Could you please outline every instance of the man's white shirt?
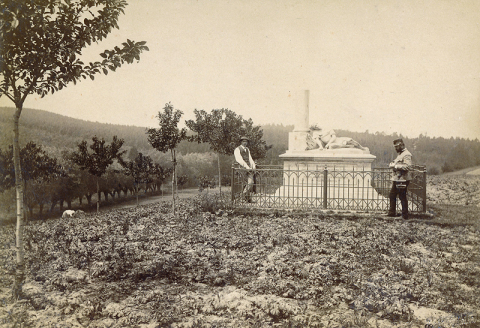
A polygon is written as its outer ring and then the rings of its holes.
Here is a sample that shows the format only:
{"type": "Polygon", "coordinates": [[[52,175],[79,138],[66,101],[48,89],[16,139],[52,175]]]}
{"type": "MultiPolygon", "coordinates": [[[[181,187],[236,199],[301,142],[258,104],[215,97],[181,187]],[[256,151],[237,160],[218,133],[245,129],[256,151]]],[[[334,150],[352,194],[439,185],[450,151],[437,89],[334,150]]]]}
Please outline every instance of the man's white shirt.
{"type": "Polygon", "coordinates": [[[247,169],[255,169],[255,163],[252,158],[249,149],[246,147],[244,147],[241,145],[234,150],[234,156],[236,161],[242,166],[247,169]],[[248,151],[248,153],[250,165],[246,163],[241,155],[240,150],[242,149],[247,149],[248,151]]]}

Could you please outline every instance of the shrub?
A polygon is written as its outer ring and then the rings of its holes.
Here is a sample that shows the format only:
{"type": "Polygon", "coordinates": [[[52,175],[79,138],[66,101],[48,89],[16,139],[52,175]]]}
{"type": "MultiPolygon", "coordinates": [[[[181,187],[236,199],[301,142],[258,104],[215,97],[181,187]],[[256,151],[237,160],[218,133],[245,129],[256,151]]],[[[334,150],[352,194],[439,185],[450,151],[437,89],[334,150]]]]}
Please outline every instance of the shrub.
{"type": "Polygon", "coordinates": [[[201,177],[197,177],[197,184],[199,188],[200,193],[201,192],[205,189],[214,189],[216,185],[216,182],[214,178],[208,176],[205,176],[201,177]]]}
{"type": "Polygon", "coordinates": [[[208,212],[214,214],[220,211],[232,210],[232,207],[230,199],[230,193],[221,193],[223,194],[215,193],[202,193],[194,198],[194,202],[195,208],[200,210],[200,212],[208,212]]]}
{"type": "Polygon", "coordinates": [[[441,172],[440,168],[436,166],[432,166],[434,167],[429,167],[427,170],[427,174],[430,175],[439,175],[441,172]]]}

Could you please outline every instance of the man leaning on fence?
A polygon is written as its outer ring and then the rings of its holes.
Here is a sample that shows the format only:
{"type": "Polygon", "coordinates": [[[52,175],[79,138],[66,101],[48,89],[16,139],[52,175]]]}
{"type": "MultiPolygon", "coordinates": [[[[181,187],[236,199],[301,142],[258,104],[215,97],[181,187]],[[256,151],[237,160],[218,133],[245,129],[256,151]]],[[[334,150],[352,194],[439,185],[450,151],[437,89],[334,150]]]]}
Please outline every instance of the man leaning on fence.
{"type": "Polygon", "coordinates": [[[396,139],[393,143],[396,151],[398,155],[394,161],[389,164],[389,168],[393,169],[392,187],[389,194],[390,204],[389,210],[387,216],[392,217],[396,217],[396,202],[397,194],[400,199],[402,208],[402,219],[408,219],[408,210],[407,189],[411,179],[412,161],[412,155],[405,147],[405,145],[402,139],[396,139]]]}
{"type": "Polygon", "coordinates": [[[234,150],[234,154],[236,162],[241,166],[247,170],[247,183],[244,188],[243,193],[244,198],[248,202],[252,202],[250,193],[251,193],[254,182],[254,171],[256,167],[255,163],[251,156],[250,151],[247,147],[249,140],[247,137],[241,137],[240,139],[241,145],[234,150]]]}

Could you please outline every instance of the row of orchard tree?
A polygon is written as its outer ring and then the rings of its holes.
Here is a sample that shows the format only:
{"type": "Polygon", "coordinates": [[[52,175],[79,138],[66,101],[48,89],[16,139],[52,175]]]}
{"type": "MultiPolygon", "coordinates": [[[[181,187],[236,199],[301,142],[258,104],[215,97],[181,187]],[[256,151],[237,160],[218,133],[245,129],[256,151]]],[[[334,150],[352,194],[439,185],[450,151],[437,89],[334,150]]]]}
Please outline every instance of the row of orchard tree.
{"type": "MultiPolygon", "coordinates": [[[[110,145],[106,145],[105,140],[92,137],[91,152],[87,148],[87,141],[83,141],[75,152],[64,152],[61,158],[54,158],[50,156],[39,146],[32,142],[27,143],[20,151],[20,158],[23,181],[24,194],[24,205],[30,217],[32,217],[34,208],[38,207],[40,217],[48,206],[48,212],[52,212],[58,204],[62,212],[65,203],[69,209],[73,203],[76,199],[81,207],[84,200],[90,207],[95,194],[98,208],[102,193],[105,200],[129,194],[138,196],[139,190],[152,191],[158,191],[170,170],[162,168],[158,163],[154,163],[151,158],[140,153],[131,159],[125,159],[121,156],[124,152],[117,153],[116,162],[112,161],[108,164],[110,156],[108,150],[123,142],[115,137],[110,145]]],[[[13,148],[11,145],[7,151],[0,150],[0,191],[6,199],[5,204],[9,199],[9,192],[14,188],[15,178],[13,159],[13,148]]]]}
{"type": "MultiPolygon", "coordinates": [[[[177,191],[177,185],[184,185],[191,177],[184,172],[189,169],[182,165],[181,175],[176,175],[176,145],[183,140],[194,142],[208,142],[217,155],[218,172],[220,189],[222,182],[220,155],[232,155],[241,135],[247,135],[251,140],[251,150],[255,159],[264,158],[267,148],[262,138],[262,132],[258,126],[254,126],[252,120],[246,120],[228,109],[214,110],[210,113],[195,110],[196,119],[187,121],[186,125],[194,132],[193,136],[187,137],[187,129],[177,129],[182,112],[174,109],[171,104],[166,104],[162,112],[158,112],[159,128],[151,128],[146,131],[149,143],[157,150],[171,153],[173,166],[162,166],[149,156],[133,150],[126,156],[127,151],[122,148],[124,141],[115,136],[110,143],[94,136],[91,141],[84,140],[78,144],[75,150],[62,152],[61,158],[53,158],[33,142],[29,142],[20,151],[20,159],[23,181],[23,202],[31,218],[35,207],[38,211],[41,216],[46,208],[51,213],[57,205],[63,210],[65,203],[70,210],[75,200],[81,206],[84,200],[91,206],[94,198],[96,202],[98,211],[102,197],[106,201],[112,198],[135,194],[138,202],[139,190],[157,192],[167,177],[172,176],[172,195],[177,191]]],[[[16,185],[13,158],[13,145],[6,151],[0,150],[0,192],[5,193],[16,185]]],[[[197,176],[197,185],[201,188],[213,187],[212,175],[208,176],[197,176]]]]}

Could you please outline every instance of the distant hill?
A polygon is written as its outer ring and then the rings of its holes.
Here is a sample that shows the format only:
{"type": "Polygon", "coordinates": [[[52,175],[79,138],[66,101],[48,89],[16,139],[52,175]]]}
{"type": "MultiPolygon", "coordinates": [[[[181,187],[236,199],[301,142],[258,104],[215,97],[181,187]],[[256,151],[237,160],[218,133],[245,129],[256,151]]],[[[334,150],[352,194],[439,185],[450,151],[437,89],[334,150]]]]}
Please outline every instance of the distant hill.
{"type": "MultiPolygon", "coordinates": [[[[51,151],[58,154],[58,150],[75,148],[78,143],[83,140],[89,140],[94,136],[102,137],[109,141],[115,135],[125,140],[125,145],[127,149],[132,147],[150,154],[154,152],[148,142],[144,127],[108,124],[76,119],[36,109],[24,109],[20,122],[21,144],[25,145],[28,141],[33,141],[51,151]]],[[[450,172],[480,165],[480,141],[460,138],[451,138],[447,139],[420,135],[416,138],[409,138],[396,134],[387,135],[383,133],[353,132],[340,129],[336,131],[339,136],[351,137],[370,149],[371,153],[377,157],[373,166],[383,166],[390,162],[395,156],[391,141],[402,136],[408,148],[413,154],[416,164],[426,164],[430,174],[438,174],[444,172],[450,172]]],[[[267,152],[267,158],[263,161],[268,164],[277,164],[281,163],[278,155],[283,154],[288,146],[288,132],[293,131],[293,125],[266,124],[262,126],[265,142],[273,147],[267,152]]],[[[11,144],[13,139],[12,120],[14,109],[10,107],[0,107],[0,148],[4,149],[11,144]]],[[[177,147],[180,154],[210,152],[209,144],[202,144],[183,142],[177,147]]]]}
{"type": "MultiPolygon", "coordinates": [[[[104,138],[107,142],[111,140],[114,135],[124,139],[126,147],[134,147],[143,151],[152,149],[151,145],[147,141],[146,128],[142,127],[101,123],[72,118],[65,116],[41,110],[33,109],[23,109],[20,121],[20,133],[21,137],[20,142],[23,145],[30,141],[33,141],[47,148],[70,149],[75,148],[77,144],[83,140],[89,140],[95,135],[100,138],[104,138]]],[[[0,148],[5,149],[8,145],[12,144],[13,136],[12,117],[14,112],[14,108],[0,107],[0,148]]],[[[203,152],[208,151],[208,145],[198,145],[191,145],[199,152],[203,152]]]]}
{"type": "MultiPolygon", "coordinates": [[[[21,138],[20,143],[25,145],[28,141],[32,140],[44,146],[62,148],[73,148],[80,142],[85,139],[90,139],[95,135],[110,141],[115,134],[125,140],[126,144],[140,149],[144,149],[150,147],[145,134],[145,128],[141,127],[109,124],[94,122],[72,118],[57,114],[41,110],[31,109],[23,109],[20,121],[20,132],[21,138]]],[[[0,107],[0,138],[1,142],[0,147],[4,148],[8,145],[12,143],[13,134],[12,127],[12,117],[14,112],[14,108],[0,107]]]]}

